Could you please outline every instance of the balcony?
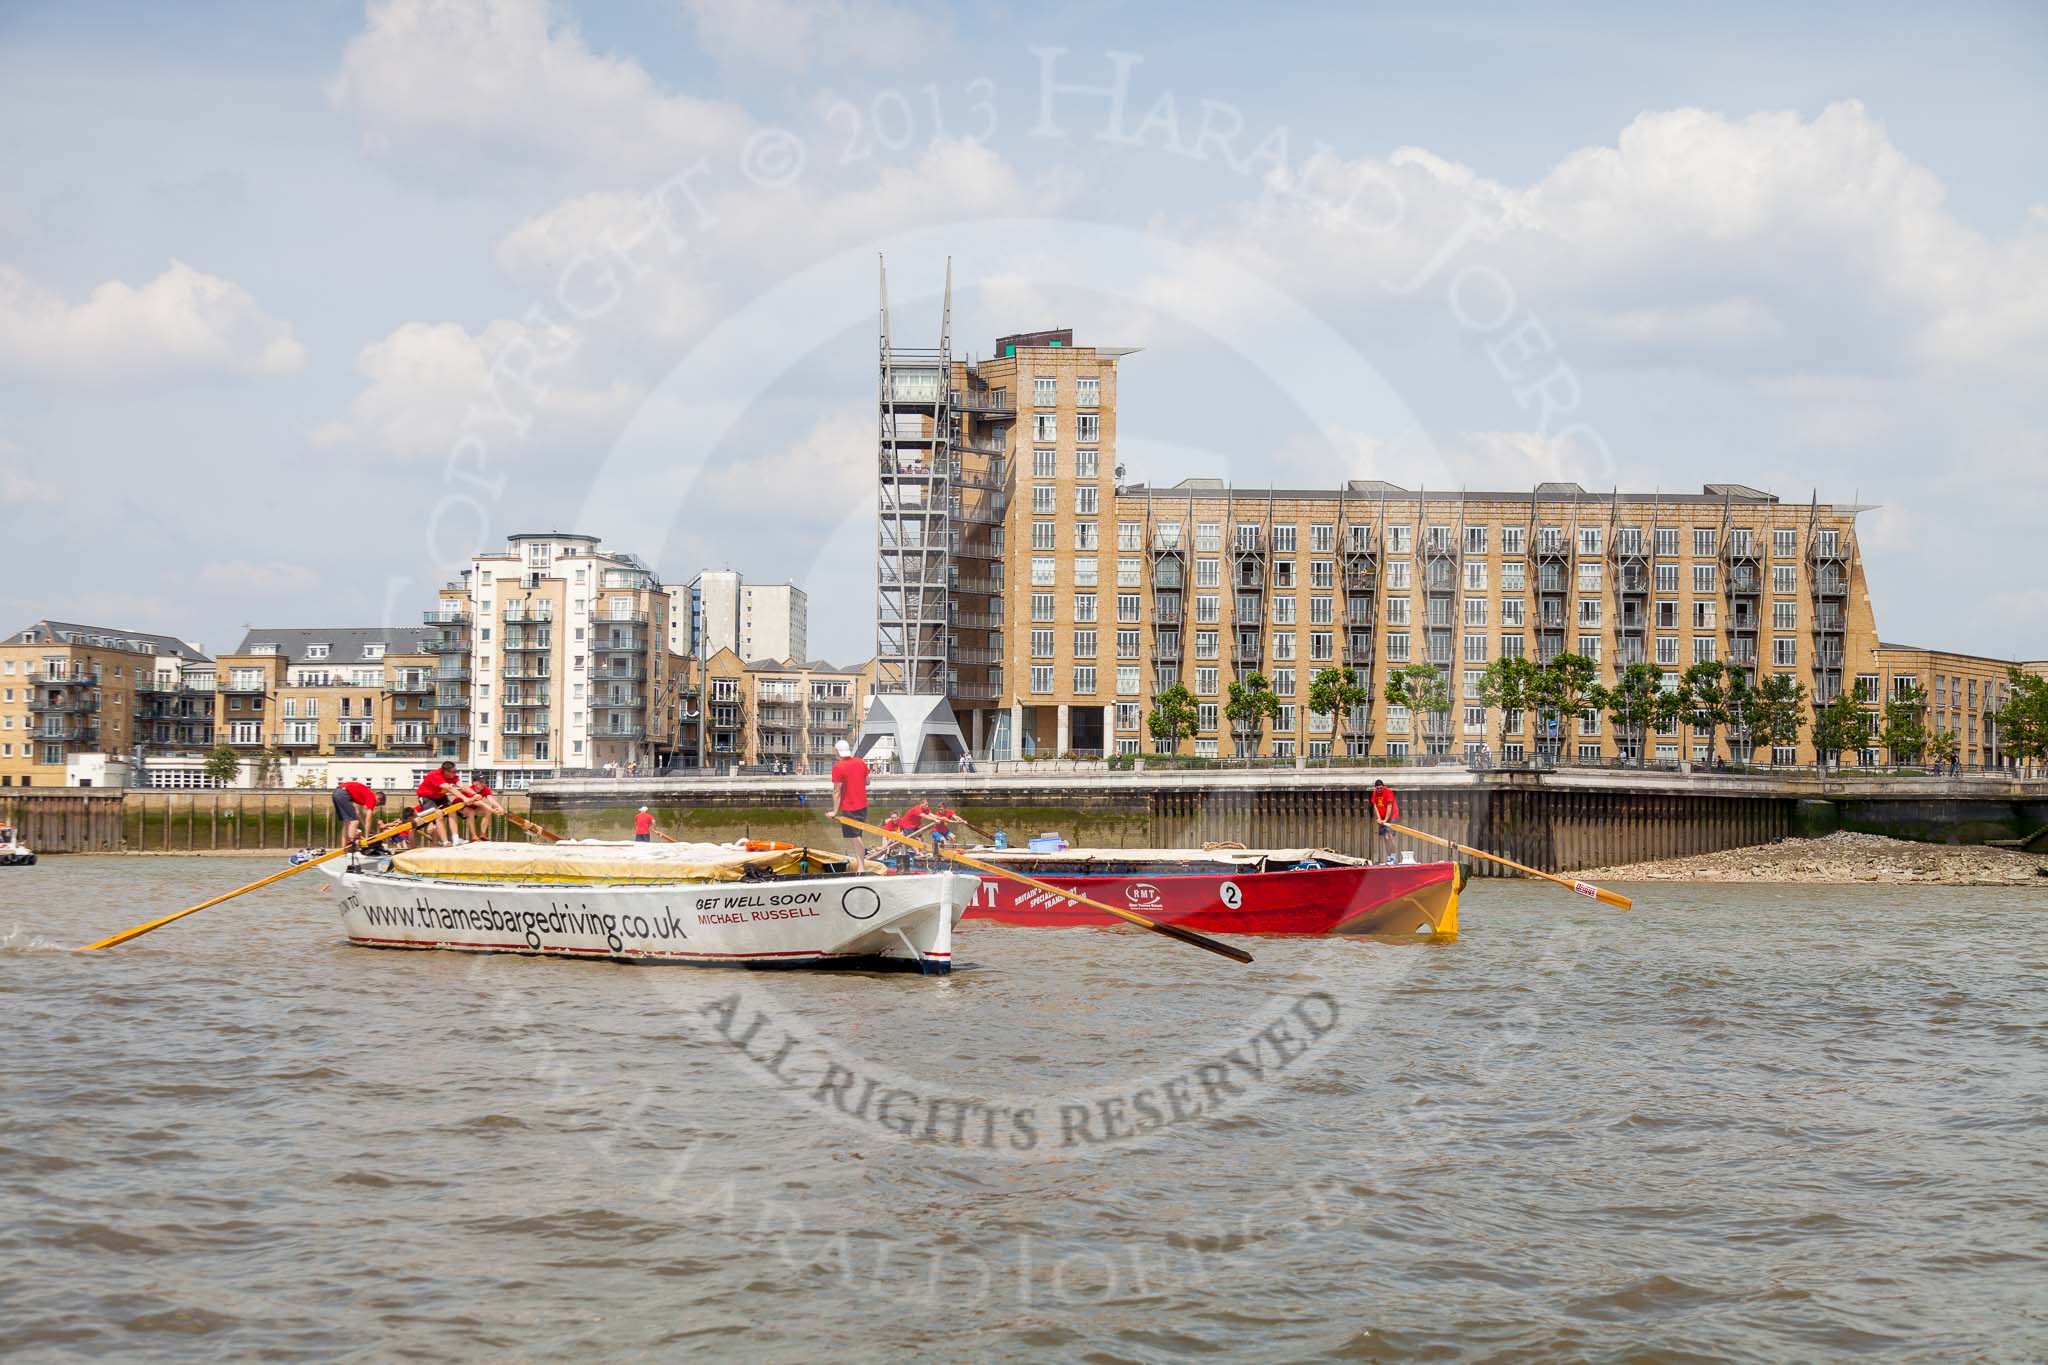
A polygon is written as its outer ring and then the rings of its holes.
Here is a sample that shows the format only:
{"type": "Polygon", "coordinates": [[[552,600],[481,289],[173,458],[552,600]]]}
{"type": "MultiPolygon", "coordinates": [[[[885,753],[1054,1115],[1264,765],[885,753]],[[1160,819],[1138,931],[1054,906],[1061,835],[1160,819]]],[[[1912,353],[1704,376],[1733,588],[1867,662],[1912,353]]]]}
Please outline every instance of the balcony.
{"type": "Polygon", "coordinates": [[[462,690],[444,689],[436,694],[433,705],[435,710],[466,710],[471,702],[468,693],[462,690]]]}
{"type": "Polygon", "coordinates": [[[989,416],[1014,417],[1016,412],[1015,401],[1005,393],[1000,399],[986,392],[978,394],[969,392],[955,395],[951,404],[954,409],[964,412],[989,416]]]}
{"type": "Polygon", "coordinates": [[[427,747],[431,742],[431,736],[424,730],[418,733],[400,732],[392,736],[389,742],[391,748],[408,748],[427,747]]]}
{"type": "Polygon", "coordinates": [[[437,719],[431,733],[437,738],[464,738],[470,735],[470,727],[466,722],[442,720],[437,719]]]}
{"type": "Polygon", "coordinates": [[[456,627],[467,628],[472,624],[472,615],[466,610],[442,610],[426,610],[422,617],[423,624],[430,626],[456,627]]]}
{"type": "Polygon", "coordinates": [[[544,639],[536,635],[518,634],[507,632],[500,648],[506,653],[552,653],[554,646],[552,638],[544,639]]]}
{"type": "Polygon", "coordinates": [[[544,656],[528,660],[507,659],[500,676],[509,681],[542,681],[553,677],[548,657],[544,656]]]}
{"type": "Polygon", "coordinates": [[[250,735],[231,732],[219,741],[231,747],[246,749],[261,749],[264,745],[264,741],[260,735],[250,735]]]}
{"type": "Polygon", "coordinates": [[[27,705],[30,712],[39,714],[62,715],[86,714],[98,709],[99,704],[87,696],[64,696],[58,699],[53,699],[41,693],[37,693],[28,700],[27,705]]]}
{"type": "Polygon", "coordinates": [[[532,623],[537,624],[551,623],[556,619],[550,602],[533,603],[530,610],[524,602],[507,602],[501,612],[501,620],[508,626],[532,623]]]}
{"type": "Polygon", "coordinates": [[[802,721],[802,709],[794,706],[759,706],[757,714],[757,726],[762,729],[790,730],[800,728],[802,721]]]}
{"type": "Polygon", "coordinates": [[[996,685],[970,682],[960,684],[952,690],[951,695],[958,699],[968,701],[995,701],[1000,699],[1000,692],[996,685]]]}
{"type": "Polygon", "coordinates": [[[647,676],[647,670],[643,661],[635,660],[629,666],[619,667],[615,662],[613,666],[591,672],[590,680],[593,684],[618,681],[644,682],[647,676]]]}
{"type": "Polygon", "coordinates": [[[592,740],[640,740],[646,737],[647,731],[645,725],[616,725],[599,729],[593,728],[589,735],[592,740]]]}
{"type": "Polygon", "coordinates": [[[501,722],[500,733],[507,736],[546,736],[551,732],[550,713],[543,713],[535,717],[507,718],[501,722]]]}
{"type": "Polygon", "coordinates": [[[299,732],[288,731],[275,740],[276,748],[296,750],[318,749],[320,742],[317,729],[307,729],[299,732]]]}
{"type": "Polygon", "coordinates": [[[454,663],[443,661],[436,672],[432,675],[435,682],[442,685],[453,683],[468,683],[472,678],[472,671],[468,662],[454,663]]]}
{"type": "Polygon", "coordinates": [[[392,683],[388,690],[392,695],[399,696],[425,695],[434,690],[434,680],[428,676],[410,679],[401,679],[392,683]]]}
{"type": "Polygon", "coordinates": [[[608,608],[600,615],[593,615],[590,623],[593,629],[613,623],[645,626],[651,619],[649,612],[608,608]]]}
{"type": "Polygon", "coordinates": [[[471,645],[467,639],[444,636],[423,641],[421,645],[422,652],[435,655],[458,655],[470,653],[471,645]]]}
{"type": "Polygon", "coordinates": [[[89,674],[80,674],[37,672],[31,672],[26,677],[26,681],[33,685],[48,687],[75,687],[96,685],[100,680],[89,674]]]}
{"type": "Polygon", "coordinates": [[[380,741],[377,735],[367,730],[351,732],[345,732],[336,736],[333,746],[338,750],[363,750],[376,748],[380,741]]]}
{"type": "Polygon", "coordinates": [[[239,680],[231,679],[220,684],[217,689],[220,693],[231,696],[246,695],[262,696],[267,693],[269,684],[262,680],[239,680]]]}
{"type": "Polygon", "coordinates": [[[613,696],[595,696],[588,702],[591,710],[639,710],[645,707],[646,698],[643,693],[637,691],[613,696]]]}
{"type": "Polygon", "coordinates": [[[551,696],[546,693],[530,694],[509,692],[501,700],[500,706],[506,710],[522,710],[548,707],[551,703],[551,696]]]}

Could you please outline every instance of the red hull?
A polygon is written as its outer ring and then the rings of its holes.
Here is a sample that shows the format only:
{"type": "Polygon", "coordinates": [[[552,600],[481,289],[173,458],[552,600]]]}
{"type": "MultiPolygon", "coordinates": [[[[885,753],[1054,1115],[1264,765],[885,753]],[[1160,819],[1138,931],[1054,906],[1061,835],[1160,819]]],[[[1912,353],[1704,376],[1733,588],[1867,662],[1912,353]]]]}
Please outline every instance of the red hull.
{"type": "MultiPolygon", "coordinates": [[[[1456,865],[1431,863],[1387,866],[1336,866],[1310,870],[1167,872],[1154,875],[1037,873],[1028,865],[1005,865],[1052,885],[1163,922],[1217,934],[1377,934],[1456,933],[1456,865]]],[[[985,876],[966,916],[1025,926],[1113,925],[1123,922],[1107,914],[1005,878],[985,876]]]]}

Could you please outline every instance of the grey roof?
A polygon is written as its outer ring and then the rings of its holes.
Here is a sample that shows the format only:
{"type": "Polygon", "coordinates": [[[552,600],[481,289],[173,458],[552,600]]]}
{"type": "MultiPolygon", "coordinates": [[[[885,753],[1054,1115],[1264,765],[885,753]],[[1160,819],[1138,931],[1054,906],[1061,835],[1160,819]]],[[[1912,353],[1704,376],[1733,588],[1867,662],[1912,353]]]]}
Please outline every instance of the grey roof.
{"type": "Polygon", "coordinates": [[[1968,651],[1902,643],[1880,640],[1877,647],[1882,650],[1936,654],[1960,658],[1976,659],[2002,665],[2012,662],[2020,662],[2000,656],[1990,656],[1978,654],[1968,651]]]}
{"type": "Polygon", "coordinates": [[[749,662],[744,665],[744,670],[751,672],[800,672],[805,671],[819,673],[858,674],[865,665],[841,668],[821,659],[802,661],[792,660],[764,660],[749,662]]]}
{"type": "Polygon", "coordinates": [[[1123,484],[1119,496],[1194,497],[1225,495],[1233,499],[1267,499],[1308,500],[1339,497],[1346,501],[1423,501],[1449,503],[1461,500],[1476,502],[1528,502],[1533,498],[1539,501],[1607,504],[1617,499],[1624,504],[1717,504],[1727,501],[1778,503],[1777,495],[1736,484],[1709,484],[1699,493],[1592,493],[1576,483],[1545,481],[1532,490],[1492,491],[1452,490],[1411,490],[1379,480],[1348,480],[1344,486],[1305,489],[1273,488],[1233,484],[1217,478],[1187,478],[1171,486],[1123,484]]]}
{"type": "Polygon", "coordinates": [[[241,657],[253,654],[257,645],[275,646],[271,652],[295,664],[305,662],[340,664],[365,662],[363,645],[381,643],[392,654],[425,654],[424,642],[439,638],[438,629],[423,626],[260,629],[250,629],[233,653],[241,657]],[[306,654],[307,646],[326,643],[330,651],[325,659],[309,660],[306,654]]]}
{"type": "Polygon", "coordinates": [[[45,618],[6,638],[5,644],[31,644],[46,643],[87,645],[155,655],[172,655],[191,662],[209,662],[209,658],[194,645],[171,636],[51,620],[45,618]]]}

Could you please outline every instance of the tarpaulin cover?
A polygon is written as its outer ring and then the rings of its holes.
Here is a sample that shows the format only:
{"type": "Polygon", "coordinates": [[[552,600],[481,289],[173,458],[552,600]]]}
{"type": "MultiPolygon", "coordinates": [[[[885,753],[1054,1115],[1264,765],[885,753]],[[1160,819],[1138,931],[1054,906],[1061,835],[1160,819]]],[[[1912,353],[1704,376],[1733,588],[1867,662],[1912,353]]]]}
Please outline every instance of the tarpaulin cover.
{"type": "Polygon", "coordinates": [[[451,847],[428,846],[395,855],[393,871],[426,877],[527,881],[674,882],[737,881],[749,874],[795,875],[836,870],[847,862],[841,855],[802,848],[752,851],[730,845],[703,843],[652,843],[566,840],[555,844],[474,843],[451,847]]]}

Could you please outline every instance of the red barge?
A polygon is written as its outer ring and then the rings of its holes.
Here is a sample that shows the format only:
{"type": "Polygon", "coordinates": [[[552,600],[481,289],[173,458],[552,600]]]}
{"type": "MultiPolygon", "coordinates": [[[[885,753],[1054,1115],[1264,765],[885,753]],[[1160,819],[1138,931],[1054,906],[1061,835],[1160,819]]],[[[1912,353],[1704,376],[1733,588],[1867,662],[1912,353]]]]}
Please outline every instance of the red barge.
{"type": "MultiPolygon", "coordinates": [[[[1377,864],[1324,849],[1268,850],[1212,848],[1193,850],[1069,849],[1056,852],[974,849],[972,857],[1162,922],[1214,934],[1371,935],[1448,938],[1456,935],[1458,895],[1465,881],[1463,870],[1452,862],[1377,864]]],[[[1116,918],[1053,894],[998,877],[984,876],[965,916],[1024,926],[1116,925],[1116,918]]]]}

